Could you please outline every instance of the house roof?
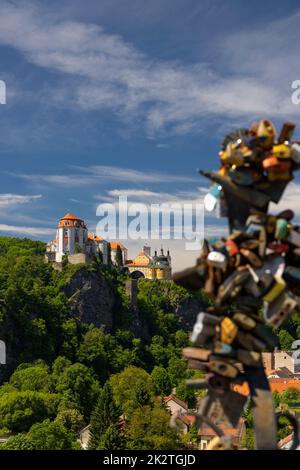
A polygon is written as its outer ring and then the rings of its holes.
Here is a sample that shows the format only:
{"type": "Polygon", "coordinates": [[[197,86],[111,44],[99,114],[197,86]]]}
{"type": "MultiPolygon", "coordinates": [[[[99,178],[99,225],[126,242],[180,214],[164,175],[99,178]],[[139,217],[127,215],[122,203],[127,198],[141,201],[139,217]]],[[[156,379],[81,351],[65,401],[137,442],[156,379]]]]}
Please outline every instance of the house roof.
{"type": "Polygon", "coordinates": [[[123,252],[124,251],[128,249],[121,243],[119,242],[110,242],[110,245],[112,250],[116,250],[117,248],[117,246],[119,246],[123,252]]]}
{"type": "MultiPolygon", "coordinates": [[[[244,425],[245,421],[243,418],[240,418],[238,425],[236,428],[231,427],[224,424],[218,424],[218,427],[223,431],[225,435],[230,435],[235,438],[240,438],[242,435],[244,429],[244,425]]],[[[198,435],[204,436],[208,436],[212,437],[216,436],[216,434],[214,430],[209,426],[207,424],[203,423],[200,427],[198,431],[198,435]]]]}
{"type": "Polygon", "coordinates": [[[170,395],[163,398],[163,399],[166,404],[170,401],[173,401],[183,408],[183,409],[188,410],[188,405],[183,401],[179,399],[176,395],[172,394],[170,394],[170,395]]]}
{"type": "MultiPolygon", "coordinates": [[[[299,379],[295,377],[291,379],[287,378],[270,378],[268,379],[271,391],[273,392],[276,391],[281,394],[283,392],[292,387],[297,389],[300,390],[300,381],[299,379]]],[[[242,385],[236,384],[233,386],[233,390],[245,396],[248,396],[250,392],[249,389],[248,385],[245,381],[242,385]]]]}
{"type": "Polygon", "coordinates": [[[280,367],[282,368],[275,369],[271,371],[270,370],[269,377],[272,375],[276,375],[279,378],[286,378],[284,379],[290,378],[294,378],[294,374],[286,367],[280,367]]]}
{"type": "Polygon", "coordinates": [[[61,220],[80,220],[80,221],[83,219],[80,219],[76,216],[70,213],[67,213],[65,216],[60,219],[61,220]]]}
{"type": "Polygon", "coordinates": [[[88,234],[88,238],[89,240],[100,241],[105,240],[102,237],[97,235],[93,233],[89,233],[91,234],[88,234]]]}

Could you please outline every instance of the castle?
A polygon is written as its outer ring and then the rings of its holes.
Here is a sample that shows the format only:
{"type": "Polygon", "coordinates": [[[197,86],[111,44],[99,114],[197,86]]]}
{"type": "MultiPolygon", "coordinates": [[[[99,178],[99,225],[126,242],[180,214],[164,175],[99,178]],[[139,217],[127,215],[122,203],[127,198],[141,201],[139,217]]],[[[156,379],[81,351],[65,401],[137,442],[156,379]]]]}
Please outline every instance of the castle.
{"type": "Polygon", "coordinates": [[[104,264],[109,264],[109,250],[112,264],[116,263],[116,257],[118,246],[121,251],[122,255],[123,266],[127,268],[133,278],[137,279],[143,277],[149,279],[171,279],[171,259],[169,250],[165,256],[162,248],[159,256],[155,250],[154,256],[151,256],[151,248],[146,246],[143,249],[133,260],[128,260],[128,250],[121,242],[109,242],[97,235],[89,233],[85,221],[70,213],[67,214],[59,220],[56,232],[56,237],[47,244],[45,256],[46,262],[54,262],[58,269],[62,264],[63,260],[66,256],[70,264],[87,263],[95,256],[101,256],[104,264]]]}

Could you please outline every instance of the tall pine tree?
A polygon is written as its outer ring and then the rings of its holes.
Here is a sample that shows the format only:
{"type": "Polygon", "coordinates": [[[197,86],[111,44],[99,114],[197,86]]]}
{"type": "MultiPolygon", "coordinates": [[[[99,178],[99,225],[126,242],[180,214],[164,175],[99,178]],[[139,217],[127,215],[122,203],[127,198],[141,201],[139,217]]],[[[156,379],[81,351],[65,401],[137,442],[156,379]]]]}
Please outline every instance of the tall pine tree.
{"type": "Polygon", "coordinates": [[[106,382],[99,396],[99,398],[91,417],[90,430],[90,434],[89,449],[94,450],[98,448],[106,433],[109,427],[117,424],[120,413],[119,409],[115,403],[113,396],[112,391],[110,384],[106,382]]]}
{"type": "Polygon", "coordinates": [[[118,267],[122,267],[123,265],[123,257],[121,248],[118,244],[116,250],[116,263],[118,267]]]}

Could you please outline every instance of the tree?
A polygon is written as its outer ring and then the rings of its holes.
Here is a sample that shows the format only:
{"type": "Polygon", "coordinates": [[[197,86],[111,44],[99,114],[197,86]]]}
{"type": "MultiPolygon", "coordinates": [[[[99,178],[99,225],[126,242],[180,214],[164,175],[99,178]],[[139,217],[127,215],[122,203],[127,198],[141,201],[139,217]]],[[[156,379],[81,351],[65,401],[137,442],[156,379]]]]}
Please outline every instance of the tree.
{"type": "Polygon", "coordinates": [[[172,387],[169,375],[165,368],[157,366],[156,365],[152,371],[151,376],[151,377],[155,387],[155,393],[158,395],[165,396],[170,394],[172,389],[172,387]]]}
{"type": "Polygon", "coordinates": [[[17,435],[10,437],[5,443],[1,445],[0,449],[3,450],[34,450],[34,446],[32,442],[29,437],[23,434],[17,434],[17,435]]]}
{"type": "Polygon", "coordinates": [[[187,403],[189,408],[195,408],[196,404],[196,396],[194,390],[190,389],[191,388],[186,387],[185,382],[181,382],[176,388],[176,394],[178,398],[187,403]]]}
{"type": "Polygon", "coordinates": [[[288,389],[282,393],[281,398],[283,402],[287,403],[300,401],[300,390],[295,387],[288,387],[288,389]]]}
{"type": "Polygon", "coordinates": [[[99,393],[99,384],[95,379],[91,370],[83,364],[75,363],[65,369],[58,377],[56,385],[56,391],[61,397],[60,409],[64,408],[65,409],[70,408],[70,403],[74,408],[78,408],[85,418],[89,417],[99,393]]]}
{"type": "Polygon", "coordinates": [[[0,420],[1,426],[9,429],[14,432],[22,432],[26,431],[35,423],[49,417],[54,417],[56,413],[58,402],[58,396],[51,394],[42,392],[24,391],[16,391],[4,394],[0,397],[0,420]]]}
{"type": "Polygon", "coordinates": [[[281,329],[278,334],[278,337],[281,349],[284,350],[289,350],[294,340],[294,339],[289,332],[283,329],[281,329]]]}
{"type": "Polygon", "coordinates": [[[125,445],[125,440],[119,428],[116,424],[113,424],[109,426],[100,440],[100,442],[97,448],[97,450],[120,450],[124,449],[125,445]]]}
{"type": "Polygon", "coordinates": [[[107,245],[107,263],[109,266],[112,262],[111,255],[111,245],[109,242],[107,245]]]}
{"type": "Polygon", "coordinates": [[[172,386],[176,386],[182,379],[186,377],[186,370],[187,370],[185,361],[179,358],[174,356],[169,361],[167,370],[170,378],[171,380],[172,386]]]}
{"type": "Polygon", "coordinates": [[[178,433],[178,431],[170,427],[170,416],[168,412],[157,403],[153,408],[149,406],[145,406],[138,408],[136,408],[128,418],[128,422],[126,425],[126,440],[128,449],[149,450],[174,450],[183,448],[183,444],[178,433]]]}
{"type": "Polygon", "coordinates": [[[113,397],[112,390],[110,384],[106,382],[100,394],[98,399],[97,404],[93,412],[91,417],[90,432],[90,436],[89,449],[97,449],[100,444],[104,438],[104,436],[110,426],[116,424],[121,410],[117,407],[113,397]]]}
{"type": "Polygon", "coordinates": [[[70,408],[68,409],[64,409],[60,411],[57,415],[55,419],[55,422],[57,422],[64,426],[64,428],[71,432],[75,435],[77,435],[80,430],[84,427],[85,423],[84,418],[80,412],[76,409],[74,408],[70,408]]]}
{"type": "Polygon", "coordinates": [[[15,371],[10,378],[9,382],[12,386],[21,391],[29,390],[36,391],[50,391],[51,381],[48,365],[43,364],[35,365],[33,364],[28,367],[24,368],[19,366],[15,371]]]}
{"type": "Polygon", "coordinates": [[[123,258],[122,251],[120,245],[117,245],[116,252],[116,256],[115,260],[116,264],[118,267],[122,267],[123,265],[123,258]]]}
{"type": "Polygon", "coordinates": [[[73,434],[69,432],[65,429],[63,425],[57,422],[52,422],[48,419],[41,423],[37,423],[30,428],[28,435],[33,445],[35,450],[70,450],[74,449],[79,448],[79,446],[74,439],[73,434]]]}
{"type": "Polygon", "coordinates": [[[154,396],[154,386],[150,375],[145,370],[132,366],[128,366],[123,372],[114,375],[110,378],[110,382],[115,400],[117,405],[121,407],[123,413],[128,414],[139,406],[151,403],[154,396]]]}

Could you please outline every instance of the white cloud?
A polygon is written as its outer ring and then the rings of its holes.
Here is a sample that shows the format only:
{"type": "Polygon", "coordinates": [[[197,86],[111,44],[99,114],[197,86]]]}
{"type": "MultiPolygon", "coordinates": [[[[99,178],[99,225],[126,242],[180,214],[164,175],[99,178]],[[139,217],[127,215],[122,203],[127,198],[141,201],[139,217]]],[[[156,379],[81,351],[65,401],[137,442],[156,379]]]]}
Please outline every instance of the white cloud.
{"type": "Polygon", "coordinates": [[[200,179],[187,176],[151,171],[147,170],[143,171],[125,168],[101,165],[96,166],[84,167],[73,167],[78,173],[71,173],[67,175],[49,174],[34,174],[8,173],[12,176],[38,184],[48,183],[55,186],[72,187],[76,187],[96,185],[101,181],[105,182],[118,181],[122,181],[134,183],[186,183],[198,181],[200,179]]]}
{"type": "Polygon", "coordinates": [[[35,236],[33,237],[42,236],[50,236],[54,234],[55,230],[46,228],[36,227],[17,226],[4,224],[0,224],[0,232],[4,232],[16,234],[20,234],[26,236],[35,236]]]}
{"type": "Polygon", "coordinates": [[[75,79],[67,89],[58,87],[49,98],[64,106],[72,104],[88,110],[108,109],[127,122],[133,123],[137,127],[143,123],[149,135],[165,130],[181,134],[200,131],[207,120],[228,116],[242,119],[260,115],[282,116],[288,114],[296,116],[299,112],[297,106],[292,106],[290,98],[290,82],[296,78],[286,71],[296,69],[298,62],[298,50],[290,54],[290,45],[299,43],[298,13],[279,22],[270,23],[262,29],[227,35],[222,42],[229,65],[225,68],[228,74],[225,78],[208,63],[196,63],[191,65],[155,59],[142,53],[134,46],[126,42],[119,36],[107,32],[98,25],[60,20],[58,12],[55,19],[30,3],[18,5],[2,1],[0,8],[0,44],[14,47],[22,53],[30,63],[67,75],[75,79]],[[289,81],[277,80],[277,76],[282,76],[281,69],[286,69],[285,76],[289,81]]]}
{"type": "Polygon", "coordinates": [[[24,204],[32,202],[32,201],[40,199],[43,196],[39,195],[21,195],[8,193],[6,194],[0,194],[0,207],[15,206],[20,204],[24,204]]]}

